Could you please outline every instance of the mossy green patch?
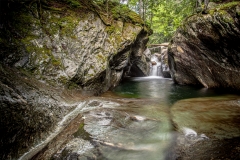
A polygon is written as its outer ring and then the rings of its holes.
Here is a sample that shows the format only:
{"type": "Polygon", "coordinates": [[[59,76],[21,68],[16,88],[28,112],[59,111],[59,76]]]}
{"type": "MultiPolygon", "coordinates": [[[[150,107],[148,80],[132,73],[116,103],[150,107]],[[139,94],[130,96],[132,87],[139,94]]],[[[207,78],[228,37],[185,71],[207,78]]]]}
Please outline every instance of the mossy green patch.
{"type": "Polygon", "coordinates": [[[55,59],[52,59],[52,64],[55,66],[61,66],[62,63],[61,60],[57,59],[53,58],[55,59]]]}
{"type": "Polygon", "coordinates": [[[58,8],[46,6],[43,6],[43,9],[47,10],[51,10],[49,11],[59,13],[63,12],[63,8],[58,8]]]}
{"type": "Polygon", "coordinates": [[[66,76],[61,76],[58,78],[61,83],[63,84],[67,84],[68,82],[68,80],[66,76]]]}
{"type": "Polygon", "coordinates": [[[53,14],[47,18],[46,18],[44,23],[47,25],[42,25],[44,32],[50,36],[52,36],[56,34],[61,33],[59,34],[63,36],[66,35],[71,36],[76,38],[74,34],[73,33],[74,28],[77,26],[80,19],[76,14],[74,11],[68,10],[63,14],[57,15],[53,14]]]}
{"type": "Polygon", "coordinates": [[[111,26],[107,26],[105,29],[105,31],[109,34],[110,34],[114,33],[115,29],[115,28],[112,24],[111,26]]]}
{"type": "Polygon", "coordinates": [[[234,23],[234,20],[229,13],[224,10],[221,10],[219,13],[224,21],[224,22],[229,23],[234,23]]]}
{"type": "Polygon", "coordinates": [[[106,57],[101,53],[97,54],[97,58],[96,56],[97,59],[103,61],[101,62],[106,62],[107,61],[107,57],[106,57]]]}
{"type": "Polygon", "coordinates": [[[112,24],[114,20],[120,20],[124,22],[128,22],[136,24],[144,25],[144,22],[138,14],[128,8],[127,5],[124,5],[118,2],[110,1],[107,2],[109,3],[106,3],[99,1],[94,3],[89,3],[91,4],[89,9],[98,14],[102,21],[107,25],[111,25],[112,24]]]}
{"type": "Polygon", "coordinates": [[[215,12],[221,12],[230,10],[237,6],[240,6],[240,2],[236,1],[232,2],[226,3],[224,3],[217,6],[216,8],[209,10],[209,14],[213,15],[215,12]]]}
{"type": "Polygon", "coordinates": [[[125,5],[120,5],[120,4],[115,6],[111,9],[111,13],[114,19],[120,19],[126,22],[132,22],[138,24],[144,24],[144,22],[138,14],[132,11],[125,5]]]}
{"type": "Polygon", "coordinates": [[[59,24],[61,31],[60,33],[63,35],[70,35],[68,34],[72,35],[73,33],[74,28],[78,25],[79,20],[76,18],[77,16],[73,14],[75,13],[72,13],[60,19],[59,24]]]}
{"type": "Polygon", "coordinates": [[[237,2],[232,2],[221,4],[218,8],[221,10],[227,10],[232,8],[238,5],[240,5],[240,2],[235,1],[237,2]]]}
{"type": "Polygon", "coordinates": [[[128,12],[128,15],[131,20],[137,24],[144,24],[144,22],[140,16],[136,13],[132,11],[128,12]]]}

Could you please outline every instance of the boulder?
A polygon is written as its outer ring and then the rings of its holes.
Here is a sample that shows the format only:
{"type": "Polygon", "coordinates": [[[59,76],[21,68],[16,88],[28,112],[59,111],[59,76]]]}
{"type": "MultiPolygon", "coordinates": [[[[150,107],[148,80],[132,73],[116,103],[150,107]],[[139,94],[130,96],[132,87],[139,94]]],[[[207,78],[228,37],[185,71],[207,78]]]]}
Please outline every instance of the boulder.
{"type": "MultiPolygon", "coordinates": [[[[41,81],[50,84],[51,86],[66,87],[79,87],[85,91],[89,91],[98,94],[108,90],[108,89],[117,85],[122,78],[124,69],[131,63],[132,68],[132,72],[136,72],[137,76],[147,75],[149,70],[147,58],[144,54],[150,31],[144,24],[140,17],[136,13],[131,11],[116,3],[109,2],[110,9],[108,15],[105,14],[105,8],[97,6],[94,2],[85,0],[80,2],[75,9],[69,9],[69,4],[61,4],[57,1],[53,3],[49,2],[38,16],[33,14],[38,9],[33,5],[31,11],[19,10],[17,16],[16,14],[11,23],[17,24],[14,29],[19,36],[14,42],[10,43],[11,39],[6,38],[1,44],[5,42],[14,46],[15,51],[9,53],[11,46],[5,48],[6,55],[3,54],[3,62],[28,72],[41,81]],[[124,10],[124,13],[118,13],[120,9],[124,10]]],[[[10,30],[8,23],[1,25],[10,30]]],[[[18,1],[14,1],[10,6],[15,5],[18,1]]],[[[20,1],[19,5],[23,4],[20,1]]]]}
{"type": "Polygon", "coordinates": [[[154,65],[158,64],[154,61],[151,61],[152,66],[153,65],[154,65]]]}
{"type": "Polygon", "coordinates": [[[81,102],[79,102],[83,97],[76,92],[72,90],[72,93],[63,89],[57,89],[41,82],[27,74],[22,73],[15,68],[11,68],[8,66],[4,66],[0,65],[0,75],[1,79],[0,84],[0,112],[1,116],[0,121],[1,125],[0,126],[1,136],[0,141],[0,159],[18,159],[18,157],[29,150],[33,145],[45,140],[49,136],[49,132],[56,131],[56,123],[60,121],[71,111],[78,106],[81,102]]]}
{"type": "Polygon", "coordinates": [[[149,48],[148,48],[142,53],[146,56],[146,60],[149,62],[151,59],[151,52],[149,48]]]}
{"type": "Polygon", "coordinates": [[[207,88],[221,87],[226,88],[231,88],[240,90],[240,81],[239,77],[240,71],[240,48],[238,43],[240,39],[240,2],[231,2],[221,5],[215,9],[209,10],[209,14],[195,15],[188,18],[183,25],[178,29],[171,42],[168,54],[168,58],[171,75],[174,81],[179,84],[202,85],[207,88]]]}
{"type": "Polygon", "coordinates": [[[130,60],[128,65],[129,71],[127,75],[129,76],[138,77],[148,76],[150,71],[150,65],[149,67],[150,59],[150,53],[149,49],[147,49],[146,45],[149,39],[148,36],[148,32],[147,32],[144,30],[142,30],[142,31],[138,36],[133,46],[132,47],[132,53],[130,56],[130,60]]]}

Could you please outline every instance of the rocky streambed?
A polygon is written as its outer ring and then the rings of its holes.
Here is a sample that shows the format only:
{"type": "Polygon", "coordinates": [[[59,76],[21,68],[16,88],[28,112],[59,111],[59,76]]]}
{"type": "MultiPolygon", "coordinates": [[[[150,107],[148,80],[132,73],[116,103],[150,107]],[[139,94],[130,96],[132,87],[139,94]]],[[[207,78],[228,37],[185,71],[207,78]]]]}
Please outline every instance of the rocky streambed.
{"type": "Polygon", "coordinates": [[[139,104],[144,102],[143,101],[122,99],[112,99],[107,101],[98,99],[88,101],[82,110],[81,116],[76,117],[72,123],[79,123],[73,128],[71,123],[62,133],[64,136],[60,135],[62,144],[57,150],[52,149],[54,144],[58,146],[60,145],[58,141],[54,141],[47,146],[47,150],[39,153],[34,159],[47,159],[51,157],[53,159],[72,159],[76,158],[81,159],[142,159],[143,157],[147,158],[156,159],[159,155],[159,151],[162,152],[170,136],[168,133],[172,126],[166,124],[166,113],[162,111],[163,116],[150,116],[153,109],[156,107],[150,105],[151,109],[149,113],[148,108],[143,107],[139,104]],[[161,131],[163,132],[159,135],[157,134],[161,131]],[[134,108],[130,107],[134,104],[134,108]]]}
{"type": "Polygon", "coordinates": [[[20,159],[52,159],[56,160],[65,159],[147,159],[197,159],[239,159],[240,131],[238,125],[240,121],[240,97],[233,94],[229,95],[217,93],[213,91],[207,91],[201,88],[192,88],[175,86],[169,79],[147,79],[145,78],[127,82],[113,92],[108,92],[99,97],[91,97],[79,103],[79,107],[69,114],[75,117],[68,125],[57,125],[63,129],[50,140],[41,142],[45,145],[35,153],[39,145],[34,147],[23,155],[20,159]],[[155,92],[153,88],[143,91],[149,94],[142,93],[141,86],[151,83],[170,89],[153,97],[150,95],[155,92]],[[127,92],[124,88],[128,86],[128,82],[137,88],[130,88],[127,92]],[[185,95],[178,95],[185,91],[185,95]]]}

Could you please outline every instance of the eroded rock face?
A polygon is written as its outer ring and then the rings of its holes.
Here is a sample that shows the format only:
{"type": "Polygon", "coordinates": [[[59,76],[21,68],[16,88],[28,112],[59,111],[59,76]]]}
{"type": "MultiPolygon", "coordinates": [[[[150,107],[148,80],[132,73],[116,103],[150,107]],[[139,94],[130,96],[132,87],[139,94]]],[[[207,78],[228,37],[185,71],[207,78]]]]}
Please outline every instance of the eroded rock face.
{"type": "Polygon", "coordinates": [[[145,33],[144,29],[138,36],[137,39],[132,48],[132,53],[130,59],[129,68],[128,75],[131,76],[139,77],[148,76],[150,71],[150,67],[149,62],[150,64],[151,55],[150,51],[146,46],[147,43],[149,39],[147,35],[148,35],[146,31],[145,33]]]}
{"type": "Polygon", "coordinates": [[[231,2],[213,10],[209,10],[209,14],[195,15],[187,19],[184,25],[180,27],[173,38],[168,55],[169,55],[169,63],[172,77],[176,83],[183,84],[192,84],[196,85],[200,84],[208,88],[217,87],[240,89],[240,81],[239,77],[240,69],[240,48],[238,43],[240,39],[240,21],[239,23],[240,15],[240,6],[239,2],[231,2]]]}
{"type": "MultiPolygon", "coordinates": [[[[116,86],[121,79],[125,68],[131,63],[133,70],[140,76],[147,75],[149,71],[148,63],[144,53],[148,39],[149,32],[142,22],[133,22],[120,19],[112,19],[108,24],[101,13],[89,10],[83,13],[78,13],[81,11],[67,10],[63,12],[55,12],[51,10],[42,10],[41,17],[37,17],[28,12],[20,12],[19,19],[22,19],[21,25],[28,25],[26,33],[18,41],[21,45],[21,53],[18,53],[16,59],[16,52],[12,53],[8,56],[4,58],[4,61],[16,67],[24,69],[31,72],[36,78],[53,86],[68,86],[72,87],[79,86],[84,90],[96,93],[100,93],[105,91],[112,87],[116,86]]],[[[137,19],[139,15],[131,13],[137,19]]],[[[88,2],[83,1],[81,5],[88,2]]]]}
{"type": "Polygon", "coordinates": [[[68,93],[61,89],[57,89],[42,83],[32,77],[23,74],[16,69],[10,68],[9,67],[0,65],[0,75],[1,79],[0,84],[0,112],[1,116],[0,121],[1,125],[0,128],[1,134],[0,151],[0,155],[1,159],[15,159],[25,152],[34,145],[38,144],[40,142],[46,138],[55,126],[56,123],[58,122],[79,104],[80,96],[76,94],[77,99],[74,98],[75,96],[68,93]]]}

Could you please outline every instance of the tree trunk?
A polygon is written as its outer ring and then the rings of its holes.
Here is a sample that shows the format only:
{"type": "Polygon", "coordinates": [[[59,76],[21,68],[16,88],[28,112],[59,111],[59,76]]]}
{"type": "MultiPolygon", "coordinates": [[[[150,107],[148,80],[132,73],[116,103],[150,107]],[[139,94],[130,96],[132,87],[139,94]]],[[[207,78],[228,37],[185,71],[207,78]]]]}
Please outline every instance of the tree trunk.
{"type": "Polygon", "coordinates": [[[143,20],[144,18],[144,7],[143,0],[139,0],[139,15],[140,15],[143,20]]]}
{"type": "Polygon", "coordinates": [[[209,0],[204,0],[204,10],[206,11],[208,6],[209,0]]]}
{"type": "Polygon", "coordinates": [[[109,0],[104,0],[104,4],[106,5],[107,15],[107,19],[109,16],[109,0]]]}

